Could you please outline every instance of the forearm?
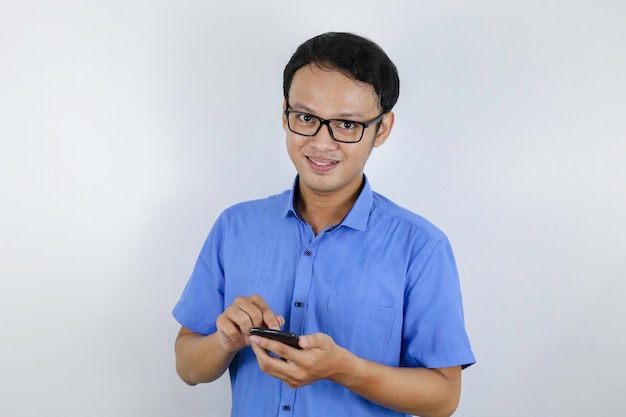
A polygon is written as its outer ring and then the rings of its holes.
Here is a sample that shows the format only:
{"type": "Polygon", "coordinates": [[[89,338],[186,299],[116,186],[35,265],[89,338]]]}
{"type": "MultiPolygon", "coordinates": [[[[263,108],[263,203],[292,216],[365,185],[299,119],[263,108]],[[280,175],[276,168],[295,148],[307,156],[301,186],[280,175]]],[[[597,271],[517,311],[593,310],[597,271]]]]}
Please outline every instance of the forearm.
{"type": "Polygon", "coordinates": [[[356,393],[376,403],[391,409],[424,417],[448,417],[454,412],[458,404],[461,384],[460,367],[439,369],[391,367],[362,359],[349,354],[347,359],[339,374],[331,379],[356,393]]]}
{"type": "Polygon", "coordinates": [[[175,342],[176,362],[176,369],[178,374],[183,381],[190,385],[194,385],[205,382],[211,382],[217,379],[226,371],[236,352],[229,352],[223,349],[216,334],[206,336],[182,330],[175,342]]]}

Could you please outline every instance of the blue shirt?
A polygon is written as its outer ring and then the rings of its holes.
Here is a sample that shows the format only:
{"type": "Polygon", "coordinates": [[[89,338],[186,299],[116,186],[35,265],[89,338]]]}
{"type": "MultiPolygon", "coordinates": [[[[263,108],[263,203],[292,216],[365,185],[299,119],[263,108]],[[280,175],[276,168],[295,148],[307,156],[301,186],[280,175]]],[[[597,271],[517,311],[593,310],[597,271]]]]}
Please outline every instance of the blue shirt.
{"type": "MultiPolygon", "coordinates": [[[[293,189],[265,199],[242,203],[225,210],[217,220],[202,249],[190,279],[172,313],[181,325],[197,333],[210,334],[216,331],[216,318],[238,296],[261,295],[275,313],[286,317],[285,328],[299,334],[322,332],[331,336],[336,343],[360,357],[392,366],[437,368],[473,364],[474,359],[465,329],[459,280],[451,248],[445,235],[428,221],[372,191],[367,180],[355,204],[342,222],[315,235],[311,228],[299,216],[293,204],[297,178],[293,189]]],[[[330,381],[322,380],[298,389],[291,389],[280,380],[261,372],[251,348],[247,347],[238,353],[229,367],[232,390],[232,417],[303,416],[402,416],[406,415],[379,406],[330,381]]]]}

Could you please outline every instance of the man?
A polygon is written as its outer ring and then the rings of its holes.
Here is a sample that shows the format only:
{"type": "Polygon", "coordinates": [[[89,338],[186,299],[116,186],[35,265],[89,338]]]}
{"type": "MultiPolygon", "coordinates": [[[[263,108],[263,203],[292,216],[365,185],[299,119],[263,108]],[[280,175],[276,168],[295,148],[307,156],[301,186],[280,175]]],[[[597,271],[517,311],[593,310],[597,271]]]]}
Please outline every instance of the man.
{"type": "Polygon", "coordinates": [[[173,313],[182,326],[176,341],[177,372],[188,385],[213,381],[229,369],[232,389],[232,416],[398,416],[410,414],[435,417],[452,415],[458,404],[461,384],[461,369],[475,362],[465,330],[457,271],[448,240],[441,231],[421,217],[398,206],[371,190],[363,168],[372,149],[386,143],[394,123],[393,107],[400,91],[397,70],[382,49],[367,39],[347,33],[325,33],[299,46],[284,70],[283,126],[286,132],[288,153],[298,173],[292,189],[268,198],[235,205],[222,213],[209,235],[187,285],[173,313]],[[299,350],[280,342],[248,334],[252,326],[288,329],[299,335],[299,350]]]}

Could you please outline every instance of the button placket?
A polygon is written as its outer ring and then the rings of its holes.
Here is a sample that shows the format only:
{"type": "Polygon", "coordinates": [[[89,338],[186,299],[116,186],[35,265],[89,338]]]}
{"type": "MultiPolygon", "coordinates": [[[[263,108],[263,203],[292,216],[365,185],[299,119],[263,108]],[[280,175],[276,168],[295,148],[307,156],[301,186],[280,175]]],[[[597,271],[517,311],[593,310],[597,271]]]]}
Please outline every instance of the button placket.
{"type": "MultiPolygon", "coordinates": [[[[295,281],[292,297],[292,305],[290,317],[290,330],[299,334],[304,330],[305,324],[305,303],[308,297],[308,293],[312,277],[312,273],[316,243],[314,239],[307,244],[305,243],[299,250],[300,256],[297,262],[295,281]]],[[[291,389],[284,383],[281,392],[281,398],[279,415],[285,417],[293,415],[294,411],[293,407],[296,389],[291,389]]]]}

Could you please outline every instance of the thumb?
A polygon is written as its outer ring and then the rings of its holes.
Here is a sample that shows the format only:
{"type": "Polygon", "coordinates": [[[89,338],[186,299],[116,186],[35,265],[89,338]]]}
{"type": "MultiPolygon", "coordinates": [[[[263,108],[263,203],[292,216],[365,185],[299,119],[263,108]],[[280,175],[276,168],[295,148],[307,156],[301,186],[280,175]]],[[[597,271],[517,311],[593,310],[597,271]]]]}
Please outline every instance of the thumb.
{"type": "Polygon", "coordinates": [[[298,340],[299,346],[304,349],[319,348],[324,344],[324,339],[326,335],[319,333],[313,333],[315,334],[304,335],[300,336],[298,340]]]}

